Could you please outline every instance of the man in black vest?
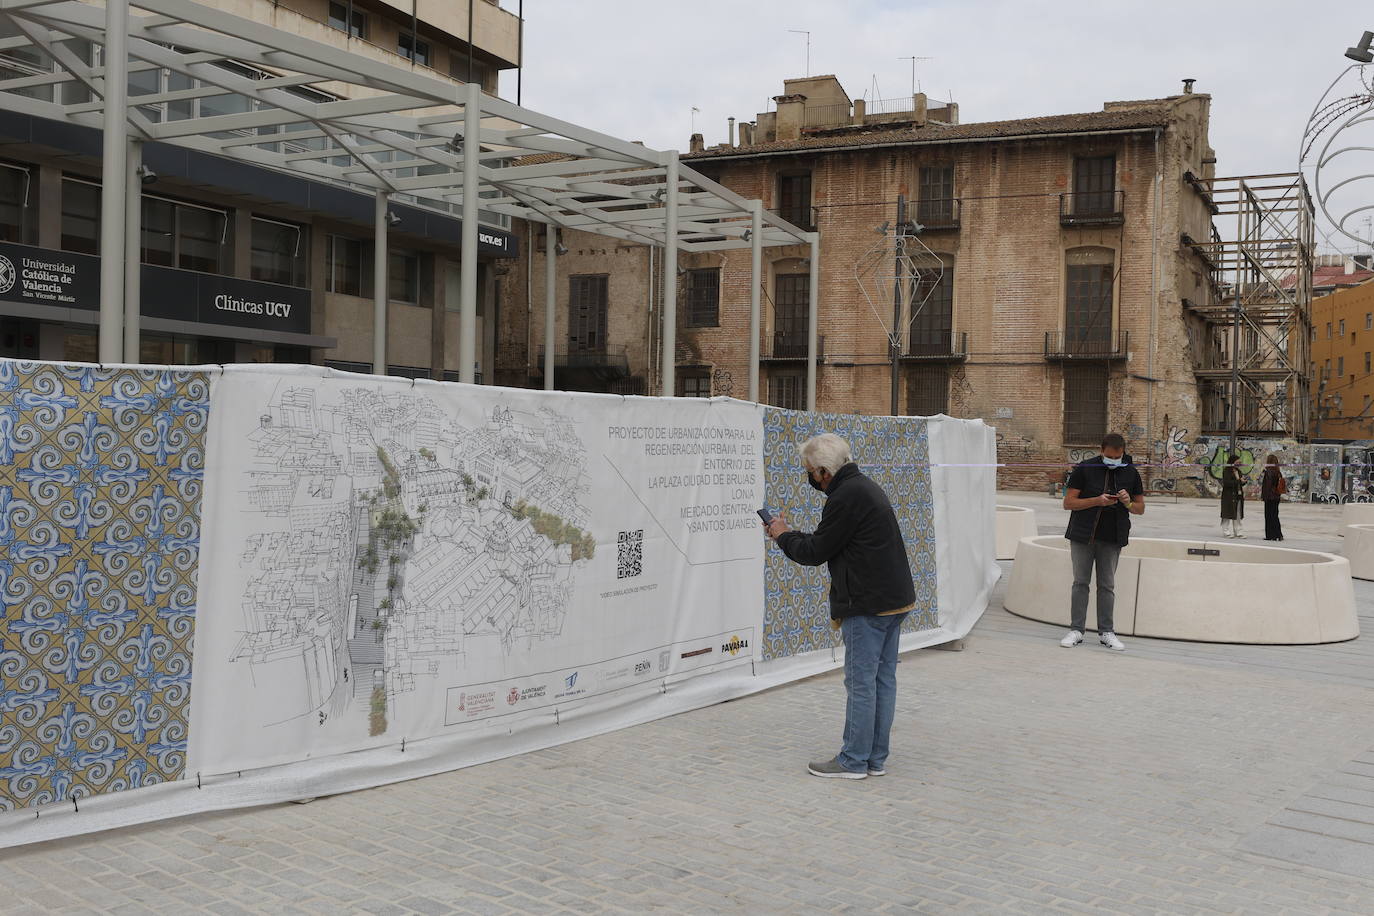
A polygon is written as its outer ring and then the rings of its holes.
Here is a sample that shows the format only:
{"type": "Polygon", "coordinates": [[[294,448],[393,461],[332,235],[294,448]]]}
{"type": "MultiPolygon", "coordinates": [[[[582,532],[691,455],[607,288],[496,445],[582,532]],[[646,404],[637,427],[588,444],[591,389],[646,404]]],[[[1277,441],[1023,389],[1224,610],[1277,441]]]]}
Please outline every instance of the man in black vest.
{"type": "Polygon", "coordinates": [[[767,525],[767,533],[789,559],[802,565],[828,564],[831,582],[829,598],[831,625],[843,632],[845,654],[846,717],[841,752],[832,759],[810,763],[807,770],[815,776],[854,779],[885,775],[891,726],[895,715],[896,683],[895,679],[901,624],[915,603],[915,591],[904,541],[895,512],[881,487],[858,470],[846,440],[829,433],[814,437],[801,445],[800,454],[809,484],[827,495],[819,527],[811,534],[790,530],[780,514],[767,525]]]}
{"type": "Polygon", "coordinates": [[[1076,465],[1067,483],[1062,507],[1072,512],[1065,536],[1070,541],[1073,575],[1071,594],[1071,629],[1059,644],[1072,648],[1083,642],[1089,587],[1095,565],[1097,580],[1097,627],[1101,644],[1120,652],[1126,648],[1114,632],[1114,578],[1121,550],[1127,545],[1131,526],[1130,515],[1144,513],[1144,492],[1140,477],[1125,450],[1125,442],[1121,434],[1111,433],[1104,438],[1100,455],[1076,465]]]}

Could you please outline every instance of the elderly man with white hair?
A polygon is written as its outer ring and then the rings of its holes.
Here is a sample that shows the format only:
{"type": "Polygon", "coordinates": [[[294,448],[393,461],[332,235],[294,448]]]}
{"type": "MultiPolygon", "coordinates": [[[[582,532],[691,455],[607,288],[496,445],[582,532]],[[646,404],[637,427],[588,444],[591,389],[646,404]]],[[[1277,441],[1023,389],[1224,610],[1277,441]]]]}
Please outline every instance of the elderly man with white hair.
{"type": "Polygon", "coordinates": [[[788,559],[803,565],[827,564],[831,580],[829,600],[832,625],[842,630],[845,648],[846,717],[841,751],[832,759],[809,763],[808,772],[819,777],[859,779],[885,775],[896,696],[896,669],[901,626],[916,597],[905,546],[897,517],[884,491],[852,462],[849,444],[839,436],[827,433],[808,439],[799,450],[809,484],[827,495],[819,527],[812,533],[792,531],[780,513],[765,528],[788,559]]]}

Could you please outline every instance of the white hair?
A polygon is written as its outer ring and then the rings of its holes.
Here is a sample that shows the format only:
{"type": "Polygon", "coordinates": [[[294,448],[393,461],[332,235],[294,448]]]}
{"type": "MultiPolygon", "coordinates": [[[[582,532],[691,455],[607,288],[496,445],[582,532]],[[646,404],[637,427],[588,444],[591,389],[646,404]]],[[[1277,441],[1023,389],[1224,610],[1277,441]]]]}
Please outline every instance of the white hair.
{"type": "Polygon", "coordinates": [[[824,433],[811,438],[800,446],[799,453],[803,463],[814,469],[827,471],[832,475],[837,474],[841,467],[852,461],[850,444],[839,436],[832,433],[824,433]]]}

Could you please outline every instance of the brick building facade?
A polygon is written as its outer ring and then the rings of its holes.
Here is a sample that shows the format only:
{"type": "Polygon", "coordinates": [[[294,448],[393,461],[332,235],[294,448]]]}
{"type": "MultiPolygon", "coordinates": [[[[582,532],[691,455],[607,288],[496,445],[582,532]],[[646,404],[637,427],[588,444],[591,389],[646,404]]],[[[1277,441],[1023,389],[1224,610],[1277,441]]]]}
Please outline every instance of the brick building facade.
{"type": "MultiPolygon", "coordinates": [[[[1004,485],[1038,486],[1062,476],[1062,463],[1112,429],[1125,433],[1140,461],[1179,431],[1201,432],[1201,403],[1193,371],[1207,332],[1182,306],[1210,296],[1206,265],[1186,240],[1210,238],[1212,215],[1195,179],[1211,177],[1214,155],[1207,142],[1210,96],[1189,92],[1157,100],[1107,103],[1101,112],[960,125],[956,105],[932,107],[919,93],[902,111],[869,111],[862,100],[852,103],[833,76],[788,81],[776,109],[740,125],[740,139],[703,150],[698,137],[682,160],[702,173],[821,236],[817,409],[872,414],[892,412],[894,277],[915,275],[899,302],[896,413],[981,417],[998,428],[1004,485]],[[895,253],[899,197],[914,228],[899,269],[895,253]]],[[[569,252],[558,259],[557,339],[569,345],[559,359],[557,388],[658,393],[661,252],[573,231],[559,236],[569,252]]],[[[750,258],[747,250],[682,254],[678,267],[677,394],[747,396],[750,258]]],[[[804,407],[809,251],[800,247],[764,249],[761,400],[781,406],[804,407]]],[[[507,310],[498,333],[497,383],[540,384],[543,301],[543,243],[537,238],[520,247],[529,254],[503,280],[507,310]]]]}

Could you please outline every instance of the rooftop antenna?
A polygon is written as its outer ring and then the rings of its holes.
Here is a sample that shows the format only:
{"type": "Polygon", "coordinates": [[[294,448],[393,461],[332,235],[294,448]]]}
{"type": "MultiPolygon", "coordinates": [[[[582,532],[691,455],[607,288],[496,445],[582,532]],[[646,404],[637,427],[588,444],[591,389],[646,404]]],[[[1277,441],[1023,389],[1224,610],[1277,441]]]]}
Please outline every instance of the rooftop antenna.
{"type": "Polygon", "coordinates": [[[695,134],[695,119],[700,110],[700,108],[696,106],[691,106],[691,134],[695,134]]]}
{"type": "Polygon", "coordinates": [[[804,34],[806,37],[806,70],[805,75],[809,78],[810,62],[810,36],[811,32],[807,30],[787,29],[790,33],[804,34]]]}
{"type": "Polygon", "coordinates": [[[897,59],[911,61],[911,93],[913,96],[917,93],[918,85],[916,78],[916,62],[935,59],[931,57],[904,56],[897,59]]]}

